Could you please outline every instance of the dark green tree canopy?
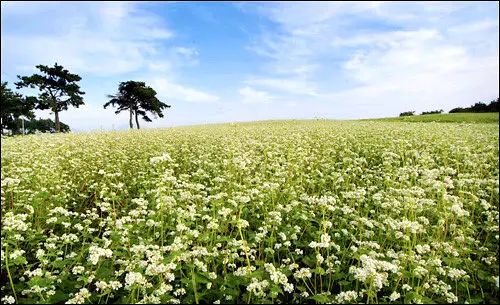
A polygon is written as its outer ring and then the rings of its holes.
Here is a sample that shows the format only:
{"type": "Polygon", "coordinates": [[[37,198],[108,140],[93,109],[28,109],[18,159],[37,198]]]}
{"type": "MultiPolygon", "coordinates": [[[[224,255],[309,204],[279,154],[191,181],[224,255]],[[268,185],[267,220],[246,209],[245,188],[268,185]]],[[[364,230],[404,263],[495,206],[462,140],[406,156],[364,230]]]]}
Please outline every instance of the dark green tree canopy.
{"type": "Polygon", "coordinates": [[[50,67],[43,65],[35,66],[45,75],[35,74],[29,76],[17,77],[21,80],[15,84],[18,89],[25,87],[36,88],[41,92],[35,100],[35,105],[36,109],[44,110],[48,109],[52,111],[55,115],[56,132],[60,132],[59,116],[59,112],[67,110],[69,106],[78,107],[84,104],[82,96],[86,93],[82,91],[77,83],[81,78],[79,75],[71,73],[60,65],[55,63],[54,67],[50,67]]]}
{"type": "Polygon", "coordinates": [[[21,94],[14,92],[7,87],[7,82],[1,82],[1,124],[2,129],[4,128],[13,130],[15,132],[19,128],[18,123],[19,117],[24,116],[28,118],[34,118],[33,107],[33,98],[24,98],[21,94]]]}
{"type": "MultiPolygon", "coordinates": [[[[41,132],[50,132],[55,130],[55,122],[50,119],[44,119],[38,118],[40,119],[36,119],[30,120],[25,122],[25,128],[27,131],[27,133],[35,133],[35,129],[41,132]]],[[[61,132],[67,132],[71,131],[69,126],[61,121],[60,123],[61,127],[61,132]]]]}
{"type": "Polygon", "coordinates": [[[166,108],[172,107],[160,101],[156,96],[157,94],[155,90],[150,87],[146,86],[145,82],[128,81],[126,82],[121,82],[119,85],[118,93],[114,95],[108,95],[109,101],[103,105],[106,109],[110,104],[118,109],[114,112],[117,114],[127,109],[130,113],[130,128],[133,128],[132,117],[135,113],[135,118],[138,130],[140,128],[138,120],[139,115],[147,122],[152,122],[151,118],[146,114],[149,112],[153,114],[154,118],[160,117],[164,117],[162,111],[166,108]]]}

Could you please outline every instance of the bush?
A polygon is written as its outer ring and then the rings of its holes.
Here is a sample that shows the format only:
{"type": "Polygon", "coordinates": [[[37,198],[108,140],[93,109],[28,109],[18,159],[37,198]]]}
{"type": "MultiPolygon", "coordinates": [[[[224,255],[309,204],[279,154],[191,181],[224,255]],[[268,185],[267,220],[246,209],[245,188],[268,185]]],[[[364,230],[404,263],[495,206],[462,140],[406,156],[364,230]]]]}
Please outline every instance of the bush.
{"type": "Polygon", "coordinates": [[[406,112],[400,113],[399,117],[400,115],[400,117],[407,116],[413,116],[415,112],[416,111],[408,111],[406,112]]]}
{"type": "Polygon", "coordinates": [[[440,114],[445,111],[441,109],[442,110],[438,110],[426,112],[422,112],[421,115],[432,114],[440,114]]]}

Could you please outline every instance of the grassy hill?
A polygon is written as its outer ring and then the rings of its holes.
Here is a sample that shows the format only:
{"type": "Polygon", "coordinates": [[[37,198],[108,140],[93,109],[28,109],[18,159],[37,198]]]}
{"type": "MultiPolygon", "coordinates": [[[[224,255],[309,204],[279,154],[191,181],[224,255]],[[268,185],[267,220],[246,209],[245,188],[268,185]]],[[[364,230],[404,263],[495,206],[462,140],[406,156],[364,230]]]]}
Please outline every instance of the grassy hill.
{"type": "Polygon", "coordinates": [[[371,120],[394,122],[400,121],[403,122],[436,122],[459,123],[499,123],[499,113],[452,113],[450,114],[435,114],[421,115],[401,117],[396,117],[376,119],[365,119],[361,121],[371,120]]]}

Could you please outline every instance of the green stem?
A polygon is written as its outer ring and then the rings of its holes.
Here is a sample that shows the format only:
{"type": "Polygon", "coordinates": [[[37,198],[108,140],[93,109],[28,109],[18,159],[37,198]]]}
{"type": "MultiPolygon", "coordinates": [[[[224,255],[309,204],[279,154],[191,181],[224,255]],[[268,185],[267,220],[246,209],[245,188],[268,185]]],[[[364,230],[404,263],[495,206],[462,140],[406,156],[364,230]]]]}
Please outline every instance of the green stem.
{"type": "Polygon", "coordinates": [[[198,296],[197,292],[195,276],[194,271],[194,267],[192,270],[192,282],[194,291],[195,299],[196,304],[199,304],[198,296]]]}
{"type": "Polygon", "coordinates": [[[5,260],[6,258],[6,267],[8,276],[11,286],[16,302],[17,304],[18,302],[18,301],[14,286],[11,274],[10,273],[8,261],[8,242],[6,245],[5,260]]]}

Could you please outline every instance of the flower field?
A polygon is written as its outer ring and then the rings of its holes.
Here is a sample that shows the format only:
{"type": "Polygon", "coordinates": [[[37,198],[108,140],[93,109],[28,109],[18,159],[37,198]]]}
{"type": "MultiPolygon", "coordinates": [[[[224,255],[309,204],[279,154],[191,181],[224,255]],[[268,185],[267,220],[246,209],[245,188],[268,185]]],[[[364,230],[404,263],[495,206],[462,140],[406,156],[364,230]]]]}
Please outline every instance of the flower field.
{"type": "Polygon", "coordinates": [[[301,303],[496,303],[499,296],[499,124],[459,124],[316,120],[312,121],[276,121],[123,131],[24,136],[1,139],[1,294],[3,303],[301,303]]]}

